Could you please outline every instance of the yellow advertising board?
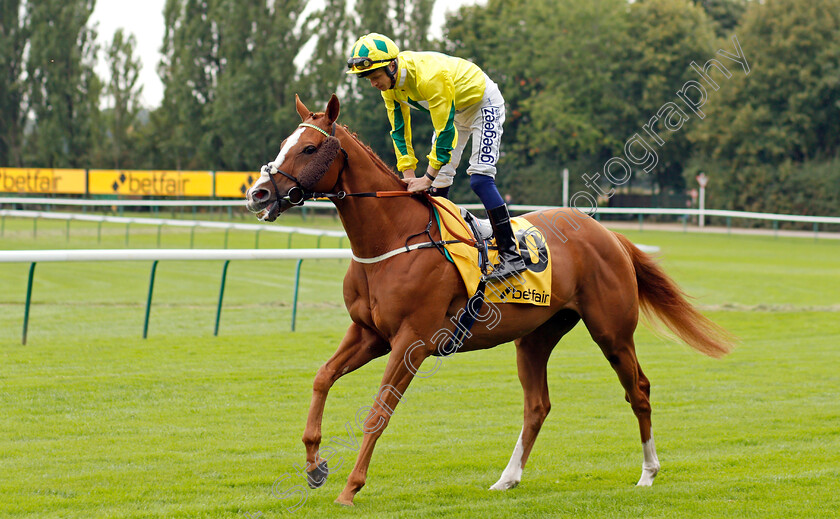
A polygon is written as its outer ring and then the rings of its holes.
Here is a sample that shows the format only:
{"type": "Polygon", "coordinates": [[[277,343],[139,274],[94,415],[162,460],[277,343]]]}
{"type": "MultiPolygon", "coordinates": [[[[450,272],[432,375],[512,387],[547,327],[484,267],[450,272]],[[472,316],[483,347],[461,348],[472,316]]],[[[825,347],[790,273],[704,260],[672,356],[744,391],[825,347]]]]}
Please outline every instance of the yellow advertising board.
{"type": "Polygon", "coordinates": [[[251,187],[259,176],[258,172],[251,173],[247,172],[236,172],[223,171],[216,172],[215,181],[215,197],[240,198],[244,198],[247,189],[251,187]]]}
{"type": "Polygon", "coordinates": [[[88,177],[90,194],[103,195],[162,196],[182,196],[209,197],[213,196],[213,173],[209,171],[191,171],[187,172],[154,170],[90,170],[88,177]]]}
{"type": "Polygon", "coordinates": [[[11,193],[64,194],[86,194],[86,178],[84,169],[21,168],[0,168],[0,192],[11,193]]]}

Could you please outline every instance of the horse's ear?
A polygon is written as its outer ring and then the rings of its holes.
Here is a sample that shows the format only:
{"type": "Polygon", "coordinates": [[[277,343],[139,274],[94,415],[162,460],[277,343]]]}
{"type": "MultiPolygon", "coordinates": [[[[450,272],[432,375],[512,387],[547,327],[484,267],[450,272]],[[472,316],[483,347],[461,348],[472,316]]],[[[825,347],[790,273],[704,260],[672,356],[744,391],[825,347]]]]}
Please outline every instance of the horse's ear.
{"type": "Polygon", "coordinates": [[[304,122],[308,117],[312,115],[312,113],[303,103],[300,99],[296,93],[295,97],[296,101],[296,108],[299,115],[304,122]]]}
{"type": "Polygon", "coordinates": [[[340,109],[340,104],[338,98],[334,92],[329,101],[325,112],[327,117],[330,124],[334,123],[337,119],[339,115],[340,109]]]}

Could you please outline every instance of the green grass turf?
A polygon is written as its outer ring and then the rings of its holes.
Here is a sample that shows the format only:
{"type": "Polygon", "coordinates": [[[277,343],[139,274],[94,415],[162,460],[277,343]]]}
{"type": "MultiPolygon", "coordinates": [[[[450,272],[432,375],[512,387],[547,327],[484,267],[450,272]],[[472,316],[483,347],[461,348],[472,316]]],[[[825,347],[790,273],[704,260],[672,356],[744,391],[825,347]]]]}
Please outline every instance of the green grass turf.
{"type": "MultiPolygon", "coordinates": [[[[559,344],[550,362],[549,377],[553,406],[517,489],[501,493],[487,491],[506,465],[521,427],[522,401],[512,345],[448,358],[433,377],[414,381],[375,450],[366,487],[358,494],[354,510],[334,506],[356,455],[331,438],[346,437],[358,409],[372,403],[386,359],[378,360],[339,381],[330,394],[324,420],[324,445],[337,446],[329,481],[292,514],[297,495],[278,500],[271,487],[303,461],[302,435],[315,371],[334,350],[349,322],[340,299],[345,260],[304,261],[297,333],[288,333],[294,262],[231,262],[219,338],[211,336],[222,262],[160,262],[148,340],[140,338],[150,262],[38,264],[36,272],[28,347],[19,345],[27,264],[0,264],[0,517],[337,517],[698,517],[836,517],[840,511],[837,483],[840,478],[840,380],[837,345],[840,338],[840,242],[783,238],[626,231],[635,242],[661,246],[663,266],[715,320],[740,337],[740,348],[723,360],[709,359],[640,328],[636,335],[639,360],[651,380],[654,430],[662,470],[651,489],[634,488],[642,464],[637,425],[612,370],[580,324],[559,344]]],[[[30,221],[6,219],[2,249],[123,247],[125,226],[106,225],[98,245],[95,224],[74,223],[67,242],[64,222],[41,222],[33,240],[30,221]]],[[[156,229],[131,228],[130,247],[154,246],[156,229]]],[[[166,229],[167,247],[189,246],[189,230],[166,229]]],[[[196,247],[220,247],[224,233],[196,232],[196,247]]],[[[286,247],[286,236],[261,233],[260,247],[286,247]]],[[[253,247],[254,233],[230,236],[230,247],[253,247]]],[[[286,218],[280,225],[335,226],[329,217],[312,223],[286,218]]],[[[299,488],[291,475],[276,485],[276,494],[299,488]]],[[[313,246],[306,237],[294,237],[293,247],[313,246]]]]}

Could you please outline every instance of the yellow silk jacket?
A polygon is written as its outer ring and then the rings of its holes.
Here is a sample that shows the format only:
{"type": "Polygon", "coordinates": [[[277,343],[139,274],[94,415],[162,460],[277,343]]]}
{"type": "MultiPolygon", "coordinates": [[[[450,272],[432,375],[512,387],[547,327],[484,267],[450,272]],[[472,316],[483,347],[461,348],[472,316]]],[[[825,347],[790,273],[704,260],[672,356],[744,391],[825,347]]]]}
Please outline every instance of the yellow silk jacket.
{"type": "Polygon", "coordinates": [[[391,134],[397,158],[397,167],[400,172],[416,168],[417,161],[413,151],[410,117],[410,108],[422,110],[430,113],[436,137],[435,144],[428,157],[430,165],[437,169],[451,160],[451,152],[458,138],[454,122],[455,113],[482,100],[485,88],[485,75],[477,65],[463,59],[434,52],[424,52],[402,51],[399,56],[395,88],[382,92],[392,129],[391,134]]]}

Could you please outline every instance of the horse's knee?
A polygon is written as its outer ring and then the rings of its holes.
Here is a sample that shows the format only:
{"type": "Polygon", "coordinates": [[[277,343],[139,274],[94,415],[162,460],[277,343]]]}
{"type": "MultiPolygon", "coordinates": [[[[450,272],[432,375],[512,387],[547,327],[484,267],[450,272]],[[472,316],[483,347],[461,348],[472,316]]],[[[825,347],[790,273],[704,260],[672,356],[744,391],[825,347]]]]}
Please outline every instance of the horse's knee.
{"type": "Polygon", "coordinates": [[[327,369],[326,365],[323,365],[317,372],[313,382],[313,390],[320,393],[328,391],[331,387],[334,381],[334,372],[327,369]]]}

